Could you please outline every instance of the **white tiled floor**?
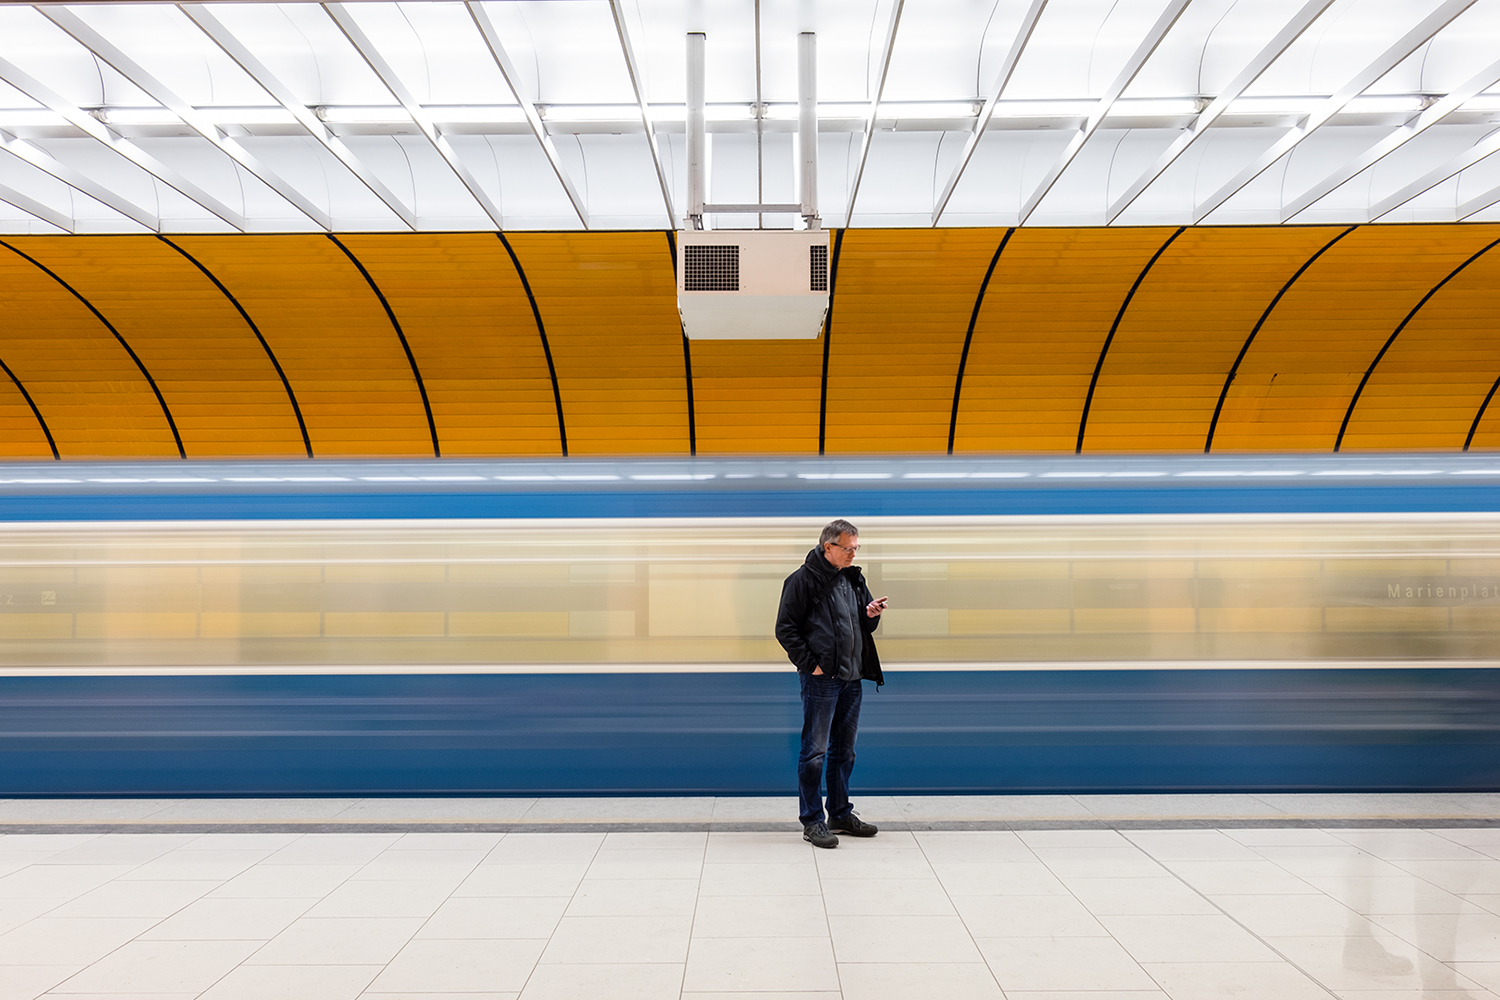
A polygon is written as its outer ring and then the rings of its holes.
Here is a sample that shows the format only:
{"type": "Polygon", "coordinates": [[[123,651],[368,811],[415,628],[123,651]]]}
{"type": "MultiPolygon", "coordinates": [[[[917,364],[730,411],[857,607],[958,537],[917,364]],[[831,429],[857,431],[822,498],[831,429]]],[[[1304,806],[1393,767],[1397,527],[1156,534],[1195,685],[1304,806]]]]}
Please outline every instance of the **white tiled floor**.
{"type": "MultiPolygon", "coordinates": [[[[0,1000],[135,998],[139,1000],[417,1000],[654,1000],[883,1000],[1001,998],[1016,1000],[1500,999],[1500,828],[1252,829],[888,830],[873,840],[846,839],[836,851],[816,851],[793,832],[657,832],[13,833],[0,835],[0,1000]]],[[[580,800],[547,805],[548,816],[585,817],[580,800]]],[[[277,817],[328,815],[330,807],[274,808],[277,817]]],[[[899,814],[941,815],[942,806],[913,800],[899,814]]],[[[668,815],[665,805],[608,808],[668,815]]],[[[1131,814],[1163,809],[1127,802],[1131,814]]],[[[713,802],[688,811],[710,818],[713,802]]]]}

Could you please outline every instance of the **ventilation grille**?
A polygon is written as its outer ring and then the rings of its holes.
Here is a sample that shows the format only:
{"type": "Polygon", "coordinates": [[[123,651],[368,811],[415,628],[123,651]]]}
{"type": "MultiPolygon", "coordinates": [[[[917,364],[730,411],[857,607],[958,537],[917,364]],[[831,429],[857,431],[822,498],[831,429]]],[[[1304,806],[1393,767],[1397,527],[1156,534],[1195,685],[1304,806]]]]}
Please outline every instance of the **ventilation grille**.
{"type": "Polygon", "coordinates": [[[816,292],[828,292],[828,247],[824,245],[815,245],[810,247],[810,290],[816,292]]]}
{"type": "Polygon", "coordinates": [[[736,245],[689,245],[684,247],[684,290],[689,291],[739,291],[739,257],[740,247],[736,245]]]}

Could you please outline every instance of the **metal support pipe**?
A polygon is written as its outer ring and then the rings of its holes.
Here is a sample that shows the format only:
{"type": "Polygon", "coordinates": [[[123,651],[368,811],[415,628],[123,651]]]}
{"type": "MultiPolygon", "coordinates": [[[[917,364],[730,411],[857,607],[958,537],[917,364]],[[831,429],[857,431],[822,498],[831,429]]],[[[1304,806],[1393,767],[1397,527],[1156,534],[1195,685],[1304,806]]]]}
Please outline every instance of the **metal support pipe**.
{"type": "Polygon", "coordinates": [[[706,34],[699,32],[687,33],[687,109],[686,113],[688,194],[685,227],[689,229],[701,230],[703,226],[704,205],[707,199],[707,152],[705,106],[705,54],[706,34]]]}
{"type": "Polygon", "coordinates": [[[799,195],[802,215],[808,229],[813,230],[821,228],[817,204],[818,131],[816,61],[816,34],[811,32],[804,32],[798,35],[798,144],[800,165],[799,176],[799,195]]]}

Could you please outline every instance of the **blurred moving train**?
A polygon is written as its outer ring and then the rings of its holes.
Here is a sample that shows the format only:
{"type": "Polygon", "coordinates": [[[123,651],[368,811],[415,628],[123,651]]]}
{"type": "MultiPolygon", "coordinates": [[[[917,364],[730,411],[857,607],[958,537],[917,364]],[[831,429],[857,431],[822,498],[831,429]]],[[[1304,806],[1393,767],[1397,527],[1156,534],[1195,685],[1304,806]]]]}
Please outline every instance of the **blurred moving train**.
{"type": "Polygon", "coordinates": [[[6,465],[0,480],[0,795],[487,794],[790,794],[799,719],[796,677],[771,635],[780,586],[832,516],[856,520],[871,588],[892,598],[878,635],[888,683],[865,699],[857,777],[862,792],[1500,789],[1500,457],[1363,455],[1158,458],[192,463],[6,465]]]}

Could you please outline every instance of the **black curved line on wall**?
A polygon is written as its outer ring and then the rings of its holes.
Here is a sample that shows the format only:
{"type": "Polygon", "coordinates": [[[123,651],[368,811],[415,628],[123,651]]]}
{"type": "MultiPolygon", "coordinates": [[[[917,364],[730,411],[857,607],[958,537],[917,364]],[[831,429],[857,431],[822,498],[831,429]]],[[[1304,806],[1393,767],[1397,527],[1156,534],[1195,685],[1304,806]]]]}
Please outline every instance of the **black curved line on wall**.
{"type": "Polygon", "coordinates": [[[962,387],[972,339],[985,295],[995,269],[1009,241],[1017,227],[1009,227],[1001,240],[991,260],[977,294],[975,303],[968,326],[955,381],[947,447],[947,454],[953,455],[962,387]]]}
{"type": "MultiPolygon", "coordinates": [[[[685,329],[680,322],[687,394],[688,427],[689,433],[690,455],[696,456],[696,432],[695,405],[690,340],[686,337],[685,329]]],[[[665,232],[671,258],[675,283],[677,271],[677,248],[674,231],[669,230],[665,232]]]]}
{"type": "Polygon", "coordinates": [[[519,258],[503,232],[496,232],[497,236],[509,255],[530,304],[546,361],[553,392],[557,418],[561,453],[563,457],[569,456],[563,407],[558,379],[543,320],[535,297],[519,258]]]}
{"type": "Polygon", "coordinates": [[[183,442],[170,410],[155,380],[134,350],[108,319],[86,298],[55,272],[34,258],[1,239],[0,245],[27,260],[54,280],[71,294],[91,312],[113,335],[129,356],[150,387],[164,415],[181,458],[186,458],[183,442]]]}
{"type": "Polygon", "coordinates": [[[1222,386],[1205,440],[1204,453],[1209,453],[1227,395],[1241,365],[1257,335],[1281,300],[1306,271],[1325,253],[1347,236],[1360,227],[1354,224],[1348,227],[1309,257],[1283,285],[1260,316],[1241,348],[1222,386]]]}
{"type": "Polygon", "coordinates": [[[182,247],[163,235],[157,233],[157,238],[168,245],[199,269],[232,304],[255,335],[282,382],[299,427],[308,458],[313,458],[314,454],[303,415],[288,378],[273,351],[256,324],[242,305],[220,280],[202,263],[182,247]]]}
{"type": "Polygon", "coordinates": [[[1340,427],[1333,451],[1340,451],[1343,440],[1355,409],[1365,387],[1380,362],[1393,345],[1400,334],[1434,295],[1470,265],[1500,243],[1497,238],[1472,255],[1457,266],[1422,297],[1390,335],[1365,372],[1352,397],[1340,427]]]}
{"type": "Polygon", "coordinates": [[[1483,401],[1476,414],[1464,442],[1463,451],[1468,452],[1487,409],[1500,387],[1500,378],[1497,378],[1483,401]]]}
{"type": "Polygon", "coordinates": [[[52,434],[37,405],[23,384],[4,361],[0,359],[0,368],[11,380],[30,408],[45,436],[54,459],[60,459],[60,455],[52,434]]]}
{"type": "Polygon", "coordinates": [[[829,302],[824,330],[824,345],[822,361],[818,445],[818,453],[821,457],[825,452],[826,424],[826,415],[831,336],[833,328],[834,302],[842,242],[846,229],[841,228],[835,231],[829,280],[829,302]]]}
{"type": "Polygon", "coordinates": [[[441,457],[439,440],[431,405],[419,367],[402,328],[390,304],[368,271],[351,250],[332,233],[326,235],[348,258],[357,268],[383,307],[402,347],[419,390],[429,428],[434,457],[441,457]]]}
{"type": "Polygon", "coordinates": [[[1174,241],[1186,231],[1187,227],[1183,226],[1174,231],[1152,256],[1138,275],[1127,294],[1119,309],[1104,343],[1091,378],[1081,415],[1075,452],[1081,454],[1085,437],[1087,423],[1096,389],[1107,355],[1120,324],[1135,294],[1152,268],[1174,241]]]}

